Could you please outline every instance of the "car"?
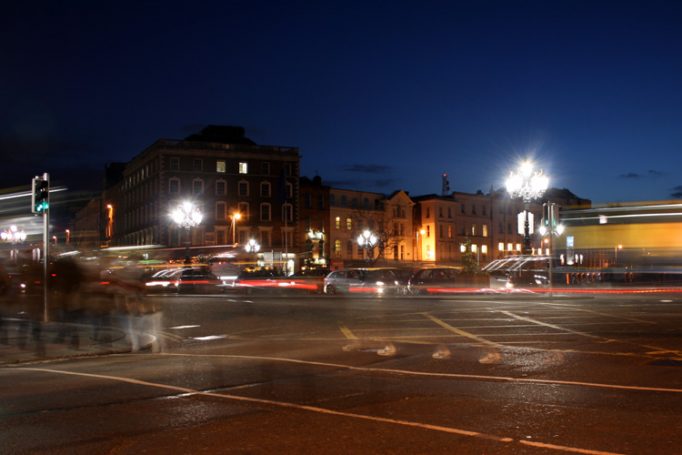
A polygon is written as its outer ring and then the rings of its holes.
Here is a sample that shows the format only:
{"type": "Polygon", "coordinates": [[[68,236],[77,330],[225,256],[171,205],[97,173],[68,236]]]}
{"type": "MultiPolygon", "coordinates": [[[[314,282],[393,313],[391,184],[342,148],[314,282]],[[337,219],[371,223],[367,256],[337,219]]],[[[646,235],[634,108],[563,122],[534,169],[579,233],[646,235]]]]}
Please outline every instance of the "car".
{"type": "Polygon", "coordinates": [[[207,269],[203,268],[183,268],[177,277],[174,284],[177,289],[178,294],[215,294],[223,292],[222,283],[217,276],[212,273],[207,269]]]}
{"type": "Polygon", "coordinates": [[[545,287],[549,286],[549,264],[550,258],[546,256],[519,255],[495,260],[490,263],[481,270],[489,275],[489,280],[490,288],[495,289],[519,289],[545,287]]]}
{"type": "Polygon", "coordinates": [[[325,294],[345,294],[398,295],[402,293],[402,287],[397,276],[392,269],[382,268],[362,268],[358,269],[350,269],[331,272],[324,280],[323,285],[323,290],[325,294]]]}
{"type": "Polygon", "coordinates": [[[432,267],[428,268],[423,268],[416,271],[409,280],[407,288],[410,295],[423,295],[444,292],[448,292],[466,289],[466,284],[464,277],[459,269],[454,267],[432,267]]]}
{"type": "Polygon", "coordinates": [[[144,279],[145,291],[150,293],[163,292],[177,292],[177,287],[176,285],[183,270],[183,269],[174,268],[170,269],[164,269],[155,272],[144,279]]]}

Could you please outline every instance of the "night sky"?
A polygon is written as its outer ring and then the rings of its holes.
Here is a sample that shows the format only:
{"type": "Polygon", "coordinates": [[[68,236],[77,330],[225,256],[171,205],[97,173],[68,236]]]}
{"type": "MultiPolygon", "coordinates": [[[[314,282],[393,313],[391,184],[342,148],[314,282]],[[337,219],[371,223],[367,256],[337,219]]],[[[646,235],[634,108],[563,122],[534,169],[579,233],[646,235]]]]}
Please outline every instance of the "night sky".
{"type": "Polygon", "coordinates": [[[320,175],[327,184],[387,193],[402,188],[414,195],[440,192],[442,172],[449,173],[451,190],[473,192],[502,186],[507,173],[521,157],[532,156],[551,177],[551,184],[597,202],[682,198],[682,2],[517,1],[415,2],[390,1],[296,2],[227,1],[217,2],[26,2],[5,3],[0,21],[0,151],[2,155],[2,187],[29,183],[31,176],[45,171],[71,188],[99,188],[97,176],[107,162],[128,160],[159,138],[181,139],[209,124],[242,125],[255,143],[301,147],[302,175],[320,175]]]}

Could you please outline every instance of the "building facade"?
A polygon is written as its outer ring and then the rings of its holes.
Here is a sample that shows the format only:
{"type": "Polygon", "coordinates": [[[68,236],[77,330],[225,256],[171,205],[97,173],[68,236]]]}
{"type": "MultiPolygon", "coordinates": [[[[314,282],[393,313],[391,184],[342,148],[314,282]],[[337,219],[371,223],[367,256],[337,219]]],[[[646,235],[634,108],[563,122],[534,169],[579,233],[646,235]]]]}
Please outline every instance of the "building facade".
{"type": "Polygon", "coordinates": [[[244,129],[237,127],[209,126],[200,133],[181,140],[160,139],[139,154],[126,164],[120,183],[106,190],[105,206],[111,206],[115,228],[111,234],[111,243],[129,245],[159,244],[168,246],[193,245],[222,245],[236,243],[243,244],[252,238],[259,242],[263,250],[295,251],[297,247],[296,233],[298,216],[299,152],[296,147],[265,146],[257,145],[244,136],[244,129]],[[199,226],[187,229],[173,224],[168,214],[183,201],[190,201],[196,205],[204,216],[199,226]]]}

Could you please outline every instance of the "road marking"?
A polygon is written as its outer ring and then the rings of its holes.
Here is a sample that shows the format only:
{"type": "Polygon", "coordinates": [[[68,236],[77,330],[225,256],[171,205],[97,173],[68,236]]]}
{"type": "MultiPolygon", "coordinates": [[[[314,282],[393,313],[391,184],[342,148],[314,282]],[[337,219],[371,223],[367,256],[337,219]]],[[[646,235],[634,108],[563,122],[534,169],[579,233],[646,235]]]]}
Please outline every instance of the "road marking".
{"type": "Polygon", "coordinates": [[[508,444],[515,443],[553,450],[590,455],[620,455],[616,453],[536,442],[530,442],[522,439],[516,440],[510,437],[505,437],[453,427],[368,415],[335,410],[315,406],[257,398],[214,392],[207,392],[189,388],[145,381],[127,377],[106,375],[32,367],[30,368],[20,368],[15,370],[23,370],[84,377],[114,381],[172,391],[185,393],[189,396],[198,395],[288,409],[292,409],[316,413],[343,417],[435,431],[508,444]]]}
{"type": "Polygon", "coordinates": [[[618,319],[635,322],[643,323],[652,325],[656,325],[657,323],[652,321],[642,320],[644,319],[633,318],[622,316],[605,313],[583,308],[573,305],[557,303],[536,302],[536,304],[544,306],[554,306],[562,308],[569,308],[574,311],[578,311],[585,312],[611,318],[618,319]]]}
{"type": "Polygon", "coordinates": [[[682,357],[682,351],[653,345],[636,343],[626,340],[619,340],[602,337],[583,332],[577,331],[567,328],[529,318],[527,317],[521,316],[511,312],[502,310],[504,311],[500,312],[514,318],[525,321],[535,323],[539,325],[544,326],[594,339],[598,339],[610,343],[619,343],[642,347],[649,349],[654,351],[647,352],[647,354],[657,353],[669,353],[674,354],[679,357],[682,357]]]}
{"type": "Polygon", "coordinates": [[[615,340],[609,339],[595,335],[590,334],[585,332],[578,331],[552,324],[536,320],[536,319],[518,315],[514,313],[508,311],[502,310],[501,313],[519,320],[521,320],[539,325],[557,330],[595,339],[607,340],[613,342],[617,341],[615,340]]]}
{"type": "Polygon", "coordinates": [[[617,453],[611,452],[577,448],[573,447],[557,445],[531,441],[521,439],[517,441],[522,445],[526,445],[541,448],[552,450],[584,454],[589,455],[618,455],[617,453]]]}
{"type": "Polygon", "coordinates": [[[488,346],[501,347],[501,345],[460,329],[452,326],[428,313],[422,313],[423,315],[442,327],[447,330],[460,336],[465,337],[471,339],[488,346]]]}
{"type": "Polygon", "coordinates": [[[352,331],[346,326],[342,324],[340,324],[339,328],[340,330],[347,339],[352,340],[358,340],[358,337],[354,335],[352,331]]]}
{"type": "Polygon", "coordinates": [[[544,379],[520,378],[501,376],[426,372],[410,370],[364,367],[324,362],[312,361],[278,357],[256,356],[224,354],[201,354],[179,353],[159,353],[150,355],[187,357],[201,357],[280,362],[323,367],[373,373],[405,375],[444,378],[452,378],[472,380],[485,380],[497,382],[506,382],[551,385],[563,385],[620,390],[671,393],[682,393],[682,388],[672,388],[641,386],[634,386],[576,381],[544,379]]]}

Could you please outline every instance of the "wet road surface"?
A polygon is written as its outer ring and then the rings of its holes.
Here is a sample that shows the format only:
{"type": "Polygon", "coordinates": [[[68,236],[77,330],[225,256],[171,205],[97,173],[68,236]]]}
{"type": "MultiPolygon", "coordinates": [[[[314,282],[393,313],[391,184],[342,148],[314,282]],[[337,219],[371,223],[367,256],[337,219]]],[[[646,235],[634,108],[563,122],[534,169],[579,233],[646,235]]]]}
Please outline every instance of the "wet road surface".
{"type": "Polygon", "coordinates": [[[682,453],[682,298],[657,295],[648,297],[601,296],[597,298],[497,297],[362,299],[310,296],[269,297],[265,296],[154,297],[163,308],[163,353],[145,352],[29,363],[0,368],[0,453],[296,453],[312,451],[324,453],[682,453]]]}

